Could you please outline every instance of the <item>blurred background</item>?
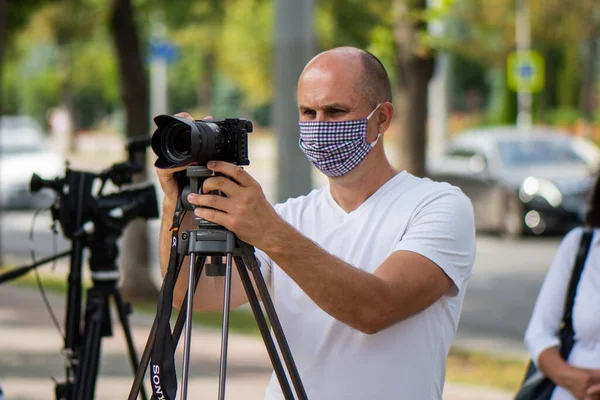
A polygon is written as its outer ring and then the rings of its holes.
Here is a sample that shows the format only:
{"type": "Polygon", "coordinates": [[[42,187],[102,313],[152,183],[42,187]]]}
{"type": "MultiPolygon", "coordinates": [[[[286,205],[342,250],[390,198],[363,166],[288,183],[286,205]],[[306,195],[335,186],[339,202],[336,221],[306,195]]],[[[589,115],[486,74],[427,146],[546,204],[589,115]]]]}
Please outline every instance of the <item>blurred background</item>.
{"type": "MultiPolygon", "coordinates": [[[[600,163],[600,30],[600,2],[593,0],[565,2],[558,0],[221,0],[0,0],[0,148],[1,264],[12,266],[29,261],[32,247],[39,256],[70,248],[69,243],[49,230],[51,215],[42,212],[31,230],[33,210],[50,205],[51,193],[29,194],[29,182],[33,171],[47,178],[63,175],[65,160],[74,168],[98,171],[126,158],[124,147],[129,137],[152,135],[154,115],[186,111],[199,119],[205,116],[249,118],[256,127],[250,138],[250,170],[273,203],[304,193],[326,182],[297,148],[296,81],[305,63],[318,52],[337,46],[355,46],[371,51],[383,62],[393,82],[396,119],[384,138],[389,157],[397,168],[459,186],[473,201],[479,238],[475,271],[467,293],[456,347],[502,354],[507,348],[523,356],[522,336],[543,278],[563,234],[582,221],[587,200],[600,163]]],[[[154,301],[160,280],[156,249],[159,221],[131,222],[120,243],[123,294],[134,301],[154,301]]],[[[500,379],[500,383],[483,383],[511,390],[522,375],[520,359],[515,377],[500,379]]],[[[148,170],[137,179],[155,181],[152,151],[143,160],[148,170]]],[[[58,266],[52,276],[66,276],[68,265],[58,266]]]]}

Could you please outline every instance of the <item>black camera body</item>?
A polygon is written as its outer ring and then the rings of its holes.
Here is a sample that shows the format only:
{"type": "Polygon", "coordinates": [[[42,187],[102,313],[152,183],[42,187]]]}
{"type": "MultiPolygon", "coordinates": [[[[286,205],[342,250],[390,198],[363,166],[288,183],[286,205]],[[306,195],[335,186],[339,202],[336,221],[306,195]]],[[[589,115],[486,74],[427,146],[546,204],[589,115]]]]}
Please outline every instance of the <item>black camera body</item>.
{"type": "Polygon", "coordinates": [[[194,163],[204,167],[209,161],[216,160],[229,162],[238,165],[249,165],[248,152],[248,133],[253,132],[253,126],[251,121],[245,119],[201,120],[192,121],[188,119],[169,115],[160,115],[154,118],[157,128],[152,136],[152,148],[158,158],[154,166],[164,169],[184,166],[194,163]]]}

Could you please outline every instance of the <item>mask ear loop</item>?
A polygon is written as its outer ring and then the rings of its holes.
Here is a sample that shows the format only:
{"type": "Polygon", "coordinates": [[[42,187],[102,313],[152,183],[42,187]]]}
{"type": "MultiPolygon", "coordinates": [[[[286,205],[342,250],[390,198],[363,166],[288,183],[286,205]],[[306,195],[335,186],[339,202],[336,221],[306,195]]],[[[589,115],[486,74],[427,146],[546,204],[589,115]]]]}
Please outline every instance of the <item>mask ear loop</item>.
{"type": "MultiPolygon", "coordinates": [[[[378,134],[375,140],[371,143],[368,145],[372,148],[376,145],[378,141],[381,136],[381,133],[378,132],[378,134]]],[[[380,102],[366,118],[367,122],[368,121],[379,107],[381,104],[380,102]]],[[[365,133],[366,135],[366,132],[365,133]]]]}

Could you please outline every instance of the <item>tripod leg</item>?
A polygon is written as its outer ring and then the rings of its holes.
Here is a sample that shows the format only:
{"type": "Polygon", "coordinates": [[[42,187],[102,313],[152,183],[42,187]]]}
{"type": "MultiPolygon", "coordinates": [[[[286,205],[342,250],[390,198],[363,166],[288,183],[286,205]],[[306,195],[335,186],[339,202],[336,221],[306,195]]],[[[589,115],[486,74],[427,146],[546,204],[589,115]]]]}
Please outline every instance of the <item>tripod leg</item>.
{"type": "Polygon", "coordinates": [[[290,349],[284,334],[280,321],[278,317],[267,287],[258,264],[254,255],[250,256],[242,256],[243,260],[247,263],[255,281],[262,300],[280,350],[297,395],[302,400],[308,399],[290,349]]]}
{"type": "Polygon", "coordinates": [[[218,396],[219,400],[225,400],[226,368],[227,370],[227,356],[228,346],[229,328],[230,306],[231,291],[232,271],[232,254],[227,252],[226,259],[226,267],[224,291],[224,298],[222,318],[222,329],[221,350],[219,376],[219,392],[218,396]]]}
{"type": "Polygon", "coordinates": [[[101,342],[101,334],[104,318],[110,318],[110,316],[106,315],[107,303],[106,295],[99,288],[93,287],[88,290],[88,296],[85,315],[85,324],[80,361],[80,366],[75,380],[74,399],[79,400],[93,399],[98,368],[101,342]]]}
{"type": "MultiPolygon", "coordinates": [[[[129,356],[133,371],[134,375],[136,374],[139,369],[138,359],[135,348],[127,315],[126,309],[127,307],[123,300],[118,288],[115,287],[113,294],[115,301],[119,319],[123,328],[124,334],[126,339],[129,356]]],[[[146,392],[144,387],[141,387],[141,395],[143,400],[147,400],[146,392]]]]}
{"type": "Polygon", "coordinates": [[[186,330],[184,340],[184,358],[182,372],[182,400],[187,400],[187,396],[189,375],[189,365],[191,346],[192,320],[193,308],[193,303],[195,288],[194,284],[195,280],[196,260],[196,253],[191,253],[190,256],[189,272],[188,277],[188,287],[186,299],[186,330]]]}
{"type": "Polygon", "coordinates": [[[282,391],[286,400],[293,400],[294,396],[286,376],[283,365],[269,329],[251,280],[242,257],[236,256],[235,260],[243,286],[246,292],[247,296],[266,348],[282,391]]]}

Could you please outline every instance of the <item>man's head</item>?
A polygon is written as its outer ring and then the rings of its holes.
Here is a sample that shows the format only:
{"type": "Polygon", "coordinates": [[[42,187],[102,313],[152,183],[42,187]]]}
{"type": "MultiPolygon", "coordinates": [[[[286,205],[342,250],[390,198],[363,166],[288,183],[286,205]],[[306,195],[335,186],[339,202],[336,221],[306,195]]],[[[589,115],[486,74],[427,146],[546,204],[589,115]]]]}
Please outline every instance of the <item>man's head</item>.
{"type": "MultiPolygon", "coordinates": [[[[383,154],[383,149],[377,140],[390,126],[394,113],[394,109],[391,103],[392,93],[389,77],[380,61],[370,53],[353,47],[342,47],[326,51],[313,58],[307,65],[300,76],[298,84],[298,105],[301,127],[311,132],[309,136],[301,135],[301,147],[318,167],[319,162],[310,157],[329,158],[317,142],[327,143],[334,139],[339,143],[335,146],[349,149],[347,140],[362,140],[363,144],[354,143],[353,148],[361,149],[363,154],[360,163],[367,153],[383,154]],[[310,122],[316,121],[325,122],[363,120],[373,112],[366,126],[366,133],[356,139],[356,134],[339,124],[324,123],[320,128],[310,122]],[[375,145],[373,152],[367,151],[375,145]],[[338,132],[337,137],[333,132],[338,132]]],[[[335,174],[350,169],[345,167],[330,173],[335,174]]],[[[348,159],[346,164],[355,166],[356,162],[348,159]]],[[[352,129],[357,125],[350,125],[348,129],[352,129]]],[[[321,170],[332,177],[328,172],[321,170]]],[[[323,162],[329,163],[330,159],[323,162]]]]}
{"type": "MultiPolygon", "coordinates": [[[[313,58],[305,67],[299,79],[298,86],[298,103],[300,114],[300,119],[310,118],[311,111],[317,111],[310,106],[335,104],[342,100],[342,104],[358,110],[355,111],[370,112],[379,104],[392,103],[392,93],[391,84],[387,72],[379,60],[369,52],[353,47],[339,47],[321,53],[313,58]]],[[[334,114],[330,110],[324,109],[323,118],[315,115],[316,119],[338,119],[341,113],[334,114]]],[[[364,118],[366,114],[358,118],[364,118]]]]}

